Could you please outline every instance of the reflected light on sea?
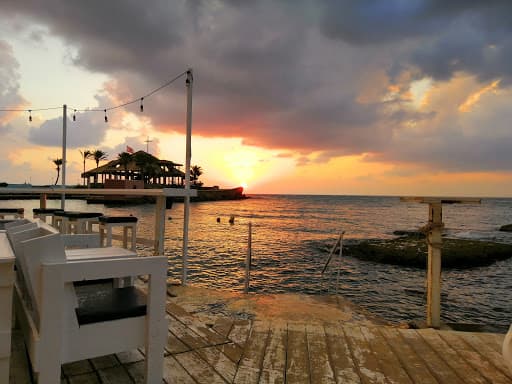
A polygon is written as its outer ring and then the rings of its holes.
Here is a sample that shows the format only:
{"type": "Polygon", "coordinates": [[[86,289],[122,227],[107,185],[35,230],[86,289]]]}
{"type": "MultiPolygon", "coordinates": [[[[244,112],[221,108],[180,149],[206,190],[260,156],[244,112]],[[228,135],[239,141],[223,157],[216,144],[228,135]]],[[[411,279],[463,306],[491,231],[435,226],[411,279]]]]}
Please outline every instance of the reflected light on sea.
{"type": "MultiPolygon", "coordinates": [[[[345,237],[347,242],[370,238],[392,239],[394,230],[415,229],[425,224],[428,216],[427,205],[400,202],[397,197],[324,196],[256,195],[247,200],[191,203],[189,238],[189,283],[198,286],[238,291],[243,291],[245,272],[245,259],[247,251],[248,223],[252,222],[252,249],[251,292],[262,293],[299,292],[314,294],[334,293],[337,276],[339,270],[339,293],[359,305],[391,321],[401,322],[425,318],[425,301],[422,293],[425,283],[425,270],[366,262],[349,257],[335,257],[323,278],[321,272],[331,248],[342,230],[346,232],[345,237]],[[234,225],[227,222],[232,214],[235,218],[234,225]]],[[[463,270],[443,270],[442,316],[444,321],[508,325],[512,319],[511,287],[512,263],[510,259],[486,267],[463,270]]],[[[512,243],[512,234],[497,231],[500,225],[512,223],[512,199],[484,199],[481,205],[447,205],[443,210],[443,218],[448,234],[455,237],[498,241],[512,243]]],[[[175,203],[172,209],[166,211],[165,251],[169,259],[169,277],[179,281],[182,271],[183,203],[175,203]]],[[[67,210],[97,211],[112,215],[133,215],[139,218],[138,237],[153,239],[154,205],[107,207],[100,205],[87,205],[84,201],[67,200],[67,210]]],[[[18,201],[2,201],[2,206],[24,207],[27,214],[40,203],[34,200],[18,201]]],[[[138,251],[144,254],[152,254],[151,247],[139,246],[138,251]]],[[[48,207],[59,207],[59,201],[48,201],[48,207]]]]}

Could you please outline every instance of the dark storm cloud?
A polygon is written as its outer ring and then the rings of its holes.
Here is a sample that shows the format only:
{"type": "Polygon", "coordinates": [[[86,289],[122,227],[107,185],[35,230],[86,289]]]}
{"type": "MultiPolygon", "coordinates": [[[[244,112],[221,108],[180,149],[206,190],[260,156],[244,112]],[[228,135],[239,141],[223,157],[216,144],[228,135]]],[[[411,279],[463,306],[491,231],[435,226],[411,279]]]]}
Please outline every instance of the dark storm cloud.
{"type": "MultiPolygon", "coordinates": [[[[490,79],[502,78],[501,86],[508,86],[512,75],[512,1],[415,0],[303,1],[133,1],[8,1],[1,2],[0,9],[4,14],[28,16],[37,27],[46,26],[49,32],[63,39],[71,50],[73,62],[89,70],[107,73],[119,86],[111,91],[115,100],[141,96],[190,66],[194,67],[194,134],[205,136],[241,136],[245,143],[271,148],[293,149],[303,154],[322,150],[330,156],[378,152],[383,159],[405,159],[416,161],[409,151],[412,147],[428,161],[428,140],[398,145],[394,132],[413,120],[427,125],[440,111],[413,112],[400,98],[384,100],[387,86],[397,82],[406,92],[411,81],[427,76],[437,80],[450,80],[456,73],[465,72],[484,82],[490,79]],[[373,84],[373,74],[382,72],[385,79],[373,84]],[[378,90],[372,98],[364,93],[378,90]]],[[[185,117],[185,88],[183,78],[145,101],[145,116],[149,117],[158,130],[183,132],[185,117]]],[[[437,158],[447,167],[472,168],[491,168],[499,164],[494,160],[496,152],[510,163],[512,155],[500,150],[500,142],[490,140],[476,150],[454,156],[447,155],[453,149],[457,154],[459,141],[443,140],[449,130],[440,130],[437,158]],[[471,153],[478,153],[480,163],[473,165],[471,153]]],[[[57,121],[30,135],[38,143],[48,142],[43,131],[60,129],[57,121]]],[[[473,140],[463,141],[468,146],[478,145],[478,137],[492,136],[492,132],[478,133],[473,140]]],[[[104,135],[98,128],[96,141],[104,135]]]]}
{"type": "Polygon", "coordinates": [[[342,40],[354,45],[372,45],[385,44],[394,45],[403,41],[415,42],[414,46],[402,53],[401,59],[418,67],[423,74],[439,80],[448,80],[458,71],[465,71],[473,74],[483,81],[503,76],[508,84],[512,79],[512,66],[508,65],[512,57],[512,2],[507,0],[457,0],[453,1],[435,0],[418,0],[404,1],[400,0],[380,1],[373,0],[349,1],[324,0],[323,5],[322,29],[328,37],[342,40]]]}

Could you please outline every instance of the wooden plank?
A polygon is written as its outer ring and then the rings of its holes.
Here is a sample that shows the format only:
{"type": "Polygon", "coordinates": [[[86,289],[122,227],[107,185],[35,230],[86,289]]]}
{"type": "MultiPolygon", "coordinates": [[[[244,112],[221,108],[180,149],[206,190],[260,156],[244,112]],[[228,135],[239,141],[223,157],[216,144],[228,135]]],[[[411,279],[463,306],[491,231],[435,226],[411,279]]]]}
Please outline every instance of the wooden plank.
{"type": "Polygon", "coordinates": [[[178,321],[169,321],[169,331],[181,342],[193,350],[194,349],[200,348],[208,346],[208,344],[206,340],[192,331],[182,323],[178,321]]]}
{"type": "Polygon", "coordinates": [[[101,379],[101,383],[116,384],[128,384],[134,382],[128,373],[126,369],[122,366],[117,366],[112,368],[102,369],[97,371],[101,379]]]}
{"type": "Polygon", "coordinates": [[[423,329],[418,332],[423,338],[456,373],[462,380],[465,383],[485,384],[487,381],[469,364],[464,360],[461,357],[456,351],[440,337],[438,331],[431,329],[423,329]]]}
{"type": "Polygon", "coordinates": [[[220,375],[228,382],[232,382],[236,373],[237,368],[237,364],[231,360],[217,347],[210,347],[208,348],[202,348],[195,351],[207,362],[207,363],[213,367],[216,372],[220,375]]]}
{"type": "Polygon", "coordinates": [[[439,331],[439,335],[454,349],[457,350],[458,354],[463,358],[479,372],[483,376],[492,383],[510,383],[509,379],[495,368],[488,360],[477,351],[476,351],[460,336],[460,332],[443,331],[439,331]]]}
{"type": "Polygon", "coordinates": [[[92,366],[88,360],[82,360],[76,362],[64,364],[62,366],[62,370],[66,376],[80,375],[81,374],[93,372],[94,370],[92,366]]]}
{"type": "Polygon", "coordinates": [[[231,361],[237,365],[240,361],[241,358],[243,354],[243,348],[232,342],[229,343],[216,346],[219,350],[220,351],[226,355],[231,361]]]}
{"type": "Polygon", "coordinates": [[[334,374],[329,362],[329,358],[325,333],[323,326],[315,324],[306,324],[306,335],[309,359],[311,383],[335,383],[334,374]]]}
{"type": "Polygon", "coordinates": [[[198,384],[178,362],[174,357],[169,356],[164,359],[164,379],[167,384],[198,384]]]}
{"type": "Polygon", "coordinates": [[[171,332],[168,332],[168,336],[167,343],[165,348],[168,353],[172,354],[185,352],[191,350],[191,347],[190,347],[185,344],[176,336],[171,332]]]}
{"type": "Polygon", "coordinates": [[[385,339],[377,330],[375,327],[361,327],[361,330],[365,338],[378,361],[378,363],[382,370],[388,381],[395,383],[412,384],[412,381],[405,370],[403,368],[398,358],[393,353],[385,339]]]}
{"type": "Polygon", "coordinates": [[[133,350],[129,351],[126,351],[115,354],[117,358],[121,364],[128,364],[138,362],[144,359],[144,357],[142,353],[137,350],[133,350]]]}
{"type": "Polygon", "coordinates": [[[205,339],[208,345],[213,345],[220,344],[229,342],[227,338],[219,334],[212,329],[206,326],[199,320],[187,312],[182,308],[173,303],[169,302],[166,304],[167,313],[171,315],[171,322],[174,316],[175,321],[179,321],[185,325],[190,329],[205,339]]]}
{"type": "Polygon", "coordinates": [[[438,382],[423,361],[409,345],[405,343],[398,330],[399,329],[388,327],[379,327],[378,329],[379,333],[383,336],[402,366],[414,383],[429,384],[437,384],[438,382]]]}
{"type": "Polygon", "coordinates": [[[110,368],[116,366],[120,364],[117,358],[113,354],[111,355],[102,356],[91,359],[90,360],[91,363],[96,370],[110,368]]]}
{"type": "Polygon", "coordinates": [[[289,323],[287,331],[287,349],[286,354],[287,358],[286,365],[286,382],[289,384],[295,384],[310,383],[310,372],[306,332],[305,324],[289,323]]]}
{"type": "Polygon", "coordinates": [[[234,383],[247,384],[259,382],[260,375],[266,348],[268,343],[270,328],[270,323],[262,321],[254,321],[250,334],[245,346],[242,359],[241,359],[235,378],[234,383]]]}
{"type": "Polygon", "coordinates": [[[408,329],[400,329],[399,332],[404,339],[420,357],[421,357],[432,373],[440,383],[453,384],[463,384],[463,382],[452,368],[448,366],[444,360],[440,357],[438,353],[431,348],[418,333],[418,330],[408,329]]]}
{"type": "Polygon", "coordinates": [[[495,341],[488,338],[487,340],[483,340],[474,333],[468,333],[464,332],[459,335],[481,355],[485,357],[491,364],[503,373],[507,377],[512,380],[512,374],[503,359],[501,351],[497,352],[494,347],[489,344],[496,345],[495,341]]]}
{"type": "Polygon", "coordinates": [[[342,327],[354,360],[358,368],[360,376],[362,382],[370,384],[375,383],[385,383],[385,376],[377,360],[363,334],[360,327],[347,325],[342,327]]]}
{"type": "Polygon", "coordinates": [[[325,325],[324,329],[326,334],[326,339],[330,362],[337,383],[351,383],[358,384],[362,382],[358,374],[358,370],[354,364],[348,344],[344,334],[340,327],[335,325],[325,325]]]}
{"type": "Polygon", "coordinates": [[[286,363],[286,356],[287,334],[286,324],[281,324],[279,325],[273,325],[270,332],[269,338],[269,342],[263,361],[262,370],[259,382],[262,383],[285,383],[286,363]]]}
{"type": "Polygon", "coordinates": [[[251,330],[252,324],[250,320],[235,320],[230,331],[227,338],[243,348],[247,340],[251,330]]]}
{"type": "MultiPolygon", "coordinates": [[[[99,378],[97,374],[95,372],[91,372],[91,373],[82,374],[75,376],[69,377],[68,379],[68,383],[71,384],[100,384],[102,383],[99,378]]],[[[131,383],[131,381],[130,381],[126,383],[131,383]]]]}
{"type": "Polygon", "coordinates": [[[225,383],[224,379],[205,361],[194,351],[190,351],[172,356],[185,368],[189,375],[193,377],[196,382],[202,384],[208,384],[225,383]]]}
{"type": "Polygon", "coordinates": [[[229,318],[219,318],[217,319],[216,319],[212,327],[213,330],[218,334],[222,336],[227,339],[232,327],[233,327],[234,320],[229,318]]]}
{"type": "Polygon", "coordinates": [[[474,333],[472,334],[479,338],[484,342],[487,343],[490,347],[494,348],[494,350],[500,354],[502,353],[502,348],[505,335],[505,334],[483,333],[474,333]]]}
{"type": "Polygon", "coordinates": [[[252,324],[250,320],[234,320],[229,333],[226,337],[233,342],[225,344],[219,345],[218,348],[230,358],[234,363],[238,364],[243,354],[243,349],[249,335],[252,324]]]}
{"type": "Polygon", "coordinates": [[[481,198],[465,197],[421,197],[407,196],[405,197],[400,197],[400,201],[403,202],[430,203],[429,204],[433,203],[454,204],[481,204],[481,198]]]}

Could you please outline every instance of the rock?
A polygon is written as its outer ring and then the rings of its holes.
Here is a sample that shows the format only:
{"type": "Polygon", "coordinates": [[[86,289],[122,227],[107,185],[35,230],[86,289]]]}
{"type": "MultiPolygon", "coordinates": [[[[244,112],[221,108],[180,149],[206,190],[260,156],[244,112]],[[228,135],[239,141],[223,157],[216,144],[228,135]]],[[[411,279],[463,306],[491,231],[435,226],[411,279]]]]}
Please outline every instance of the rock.
{"type": "Polygon", "coordinates": [[[508,225],[504,225],[500,227],[499,231],[508,232],[512,232],[512,224],[506,224],[508,225]]]}
{"type": "MultiPolygon", "coordinates": [[[[387,240],[365,240],[355,244],[350,244],[344,245],[346,255],[352,256],[359,259],[389,264],[400,265],[425,269],[427,264],[427,245],[425,239],[419,239],[413,236],[407,236],[395,239],[387,240]]],[[[442,248],[442,268],[469,268],[489,265],[499,260],[509,259],[512,255],[512,245],[483,241],[444,238],[442,248]]]]}
{"type": "Polygon", "coordinates": [[[395,230],[394,232],[393,230],[393,235],[400,236],[404,236],[420,238],[425,238],[425,233],[422,232],[418,230],[395,230]]]}

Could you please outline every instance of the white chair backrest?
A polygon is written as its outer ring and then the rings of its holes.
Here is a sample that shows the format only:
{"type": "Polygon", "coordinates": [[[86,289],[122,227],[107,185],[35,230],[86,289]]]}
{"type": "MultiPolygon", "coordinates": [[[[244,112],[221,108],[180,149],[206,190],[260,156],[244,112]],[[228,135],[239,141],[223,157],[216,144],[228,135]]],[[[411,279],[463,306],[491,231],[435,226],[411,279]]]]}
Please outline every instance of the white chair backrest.
{"type": "Polygon", "coordinates": [[[38,220],[37,222],[38,226],[47,230],[48,232],[53,233],[60,233],[58,229],[41,220],[38,220]]]}
{"type": "Polygon", "coordinates": [[[14,226],[6,226],[6,232],[8,235],[9,236],[11,234],[23,231],[30,229],[37,228],[37,223],[33,222],[29,222],[27,223],[26,223],[14,226]]]}
{"type": "MultiPolygon", "coordinates": [[[[23,250],[21,242],[30,239],[47,235],[53,233],[44,228],[40,227],[35,226],[35,227],[28,228],[22,231],[8,231],[7,234],[16,258],[23,252],[23,250]]],[[[26,227],[24,225],[20,227],[26,227]]],[[[14,227],[17,229],[18,227],[14,227]]]]}
{"type": "Polygon", "coordinates": [[[15,219],[15,220],[5,223],[4,228],[6,229],[25,224],[29,223],[31,222],[27,219],[15,219]]]}
{"type": "Polygon", "coordinates": [[[35,303],[34,311],[38,314],[41,306],[41,269],[43,263],[52,262],[66,262],[64,246],[60,234],[49,234],[42,236],[29,239],[21,242],[23,249],[19,256],[20,263],[28,292],[31,297],[33,303],[35,303]]]}

